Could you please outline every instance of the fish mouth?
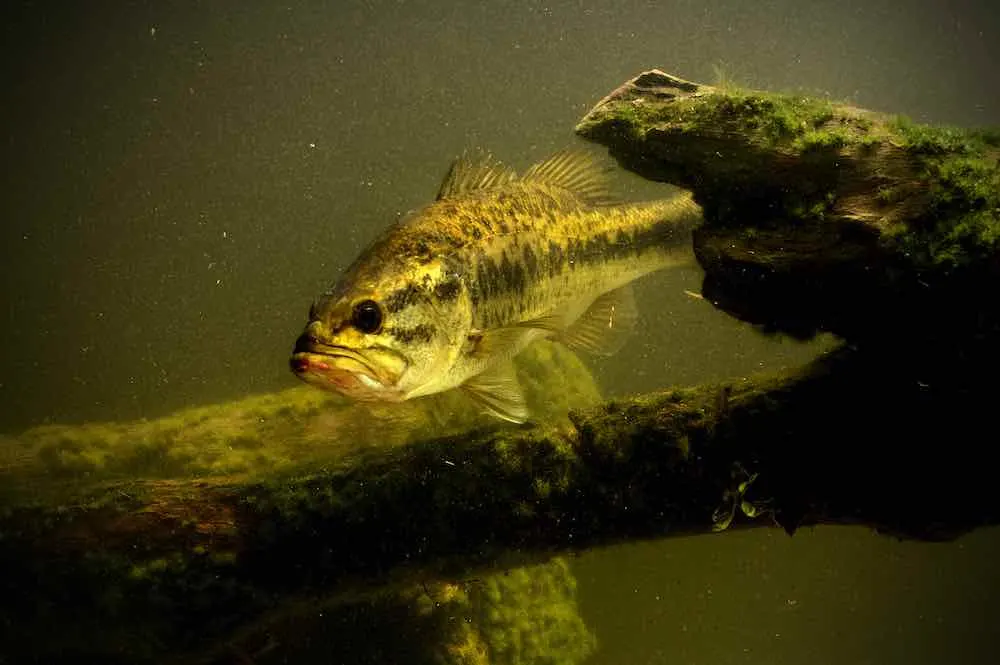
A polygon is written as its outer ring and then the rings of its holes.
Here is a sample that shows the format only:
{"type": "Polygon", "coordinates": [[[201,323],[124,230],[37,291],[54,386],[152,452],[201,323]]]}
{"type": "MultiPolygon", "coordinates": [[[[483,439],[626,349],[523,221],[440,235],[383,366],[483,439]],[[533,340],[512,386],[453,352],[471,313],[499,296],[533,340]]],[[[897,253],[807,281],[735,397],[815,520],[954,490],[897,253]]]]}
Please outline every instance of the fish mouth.
{"type": "Polygon", "coordinates": [[[324,344],[313,338],[303,335],[297,342],[289,362],[291,371],[300,379],[319,388],[340,393],[352,398],[362,400],[393,400],[394,383],[391,378],[371,363],[364,355],[346,347],[324,344]]]}

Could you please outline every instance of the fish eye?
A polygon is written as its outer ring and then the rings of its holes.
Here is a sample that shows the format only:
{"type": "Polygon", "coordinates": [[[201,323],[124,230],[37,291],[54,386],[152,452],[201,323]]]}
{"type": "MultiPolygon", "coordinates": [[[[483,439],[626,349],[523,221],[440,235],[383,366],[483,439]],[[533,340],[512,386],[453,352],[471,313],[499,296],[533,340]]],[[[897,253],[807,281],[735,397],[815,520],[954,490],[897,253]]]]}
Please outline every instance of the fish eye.
{"type": "Polygon", "coordinates": [[[381,329],[383,320],[383,313],[379,304],[374,301],[369,299],[357,303],[354,307],[351,322],[352,325],[360,331],[366,334],[375,334],[381,329]]]}

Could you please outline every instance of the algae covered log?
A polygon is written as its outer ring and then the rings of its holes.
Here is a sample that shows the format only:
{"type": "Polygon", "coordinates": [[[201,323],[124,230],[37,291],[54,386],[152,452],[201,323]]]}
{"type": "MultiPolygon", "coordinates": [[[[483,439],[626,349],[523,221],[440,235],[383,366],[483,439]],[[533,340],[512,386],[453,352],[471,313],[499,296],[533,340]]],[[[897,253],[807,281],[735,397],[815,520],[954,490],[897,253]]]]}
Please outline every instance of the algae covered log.
{"type": "Polygon", "coordinates": [[[255,665],[329,663],[415,665],[517,665],[528,663],[543,665],[581,665],[593,651],[596,640],[580,615],[576,595],[576,581],[567,558],[557,557],[546,563],[519,567],[459,581],[427,580],[406,587],[336,604],[305,603],[293,611],[285,612],[260,631],[246,631],[213,661],[255,665]]]}
{"type": "Polygon", "coordinates": [[[705,213],[706,224],[695,235],[695,251],[706,272],[703,294],[720,308],[762,327],[805,337],[823,329],[889,354],[932,357],[939,372],[961,358],[962,372],[995,360],[996,334],[1000,327],[1000,167],[1000,132],[928,127],[903,118],[800,95],[770,93],[692,83],[654,69],[631,80],[596,105],[579,123],[577,133],[604,145],[622,165],[650,179],[674,183],[693,190],[705,213]]]}
{"type": "MultiPolygon", "coordinates": [[[[286,634],[325,615],[330,620],[319,628],[341,649],[365,650],[364,640],[348,630],[346,620],[407,631],[394,662],[478,663],[482,648],[505,652],[509,662],[550,650],[546,663],[578,663],[592,644],[575,613],[569,574],[548,564],[521,571],[531,579],[520,589],[485,575],[474,588],[422,577],[418,584],[381,586],[377,575],[363,580],[380,598],[337,592],[337,588],[295,586],[287,596],[264,582],[270,568],[243,568],[254,534],[244,529],[254,501],[281,487],[303,497],[314,490],[331,500],[333,490],[313,474],[365,473],[363,462],[415,441],[458,434],[497,422],[457,392],[397,405],[355,404],[301,385],[289,390],[187,409],[153,420],[42,426],[0,439],[0,566],[0,662],[186,662],[213,654],[242,663],[298,658],[303,650],[265,628],[250,631],[248,626],[283,624],[286,634]],[[502,636],[523,634],[528,628],[515,622],[514,608],[527,603],[537,608],[530,620],[548,626],[547,640],[524,637],[505,648],[502,636]],[[463,615],[462,631],[449,628],[453,616],[463,615]],[[529,597],[549,588],[544,603],[529,597]],[[435,595],[434,607],[423,607],[428,593],[435,595]],[[330,603],[321,603],[326,592],[334,594],[330,603]],[[579,646],[568,650],[560,639],[579,646]]],[[[559,345],[541,341],[515,359],[519,382],[537,419],[565,423],[567,410],[597,404],[600,395],[590,373],[576,355],[559,345]]],[[[308,520],[310,511],[271,514],[257,525],[268,534],[274,519],[308,520]]],[[[373,543],[349,545],[370,554],[384,536],[372,531],[373,543]]],[[[367,490],[346,480],[356,499],[367,490]]],[[[275,560],[275,565],[296,568],[296,562],[275,560]]]]}
{"type": "Polygon", "coordinates": [[[986,447],[970,445],[957,454],[953,441],[975,442],[980,424],[968,414],[988,413],[988,396],[945,397],[902,378],[878,359],[842,350],[794,374],[660,393],[574,412],[569,422],[518,427],[495,427],[398,446],[368,447],[315,467],[270,476],[118,481],[81,491],[55,505],[26,499],[6,506],[0,519],[0,563],[6,573],[0,582],[0,643],[17,653],[61,653],[76,661],[127,653],[127,662],[148,662],[260,641],[261,626],[301,604],[321,602],[332,608],[389,590],[402,592],[426,581],[476,578],[506,567],[544,562],[554,554],[632,539],[712,532],[722,526],[781,525],[789,530],[815,523],[865,524],[890,533],[919,538],[949,538],[1000,518],[986,447]]]}

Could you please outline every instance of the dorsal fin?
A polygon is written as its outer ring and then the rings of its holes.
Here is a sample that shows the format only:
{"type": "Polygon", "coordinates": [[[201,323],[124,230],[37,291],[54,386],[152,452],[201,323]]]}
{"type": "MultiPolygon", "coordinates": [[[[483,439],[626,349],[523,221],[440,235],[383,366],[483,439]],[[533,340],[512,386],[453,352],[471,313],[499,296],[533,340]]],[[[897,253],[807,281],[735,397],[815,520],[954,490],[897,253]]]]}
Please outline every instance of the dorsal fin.
{"type": "Polygon", "coordinates": [[[498,187],[511,183],[516,177],[514,171],[506,167],[487,153],[474,158],[464,154],[453,161],[439,189],[436,199],[439,200],[474,190],[498,187]]]}
{"type": "Polygon", "coordinates": [[[588,204],[596,206],[611,205],[620,201],[609,192],[607,174],[609,169],[592,154],[578,149],[564,149],[529,168],[521,178],[523,182],[543,183],[568,190],[588,204]]]}

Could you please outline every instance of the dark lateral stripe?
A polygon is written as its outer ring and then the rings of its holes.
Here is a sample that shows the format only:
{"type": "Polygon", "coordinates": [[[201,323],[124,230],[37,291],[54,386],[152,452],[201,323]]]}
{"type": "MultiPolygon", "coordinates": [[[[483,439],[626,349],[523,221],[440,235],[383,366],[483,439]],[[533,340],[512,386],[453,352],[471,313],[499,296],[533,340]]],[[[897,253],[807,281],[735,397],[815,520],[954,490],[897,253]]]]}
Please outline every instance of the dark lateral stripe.
{"type": "Polygon", "coordinates": [[[428,324],[419,324],[412,327],[388,327],[383,332],[403,343],[422,342],[427,343],[433,339],[435,331],[434,327],[428,324]]]}
{"type": "Polygon", "coordinates": [[[621,230],[613,234],[600,234],[581,240],[571,239],[563,244],[551,241],[543,248],[526,245],[520,248],[512,247],[503,252],[499,261],[481,255],[475,262],[475,280],[470,291],[474,305],[487,299],[523,295],[527,285],[545,277],[551,278],[566,271],[601,263],[637,257],[652,247],[661,246],[670,239],[673,229],[671,224],[667,223],[639,230],[621,230]]]}

